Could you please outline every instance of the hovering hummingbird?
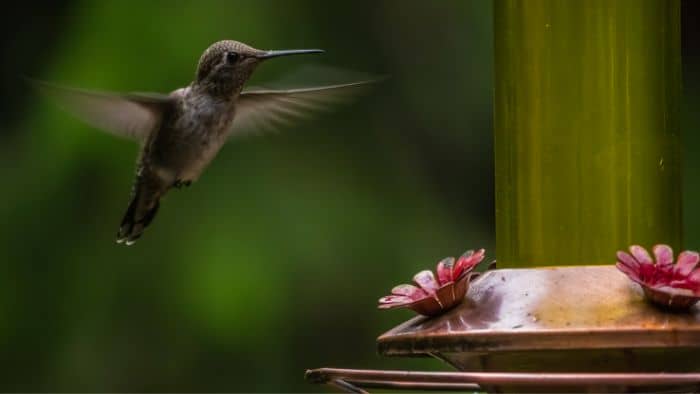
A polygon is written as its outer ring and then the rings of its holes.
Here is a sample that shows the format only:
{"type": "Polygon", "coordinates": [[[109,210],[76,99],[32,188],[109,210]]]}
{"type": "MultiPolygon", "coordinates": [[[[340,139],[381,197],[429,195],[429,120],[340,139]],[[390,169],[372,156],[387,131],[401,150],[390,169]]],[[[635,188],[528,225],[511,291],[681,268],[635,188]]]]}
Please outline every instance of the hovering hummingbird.
{"type": "Polygon", "coordinates": [[[36,82],[39,88],[57,99],[64,108],[90,125],[140,142],[141,146],[130,201],[117,232],[117,242],[131,245],[139,238],[158,212],[160,199],[172,188],[188,186],[198,178],[230,137],[248,132],[273,128],[303,117],[315,111],[324,109],[332,102],[352,96],[371,81],[288,90],[243,90],[244,85],[261,62],[281,56],[322,53],[320,49],[280,50],[259,50],[237,41],[225,40],[214,43],[202,54],[197,67],[195,78],[187,87],[178,89],[169,94],[145,93],[116,94],[69,88],[43,82],[36,82]]]}

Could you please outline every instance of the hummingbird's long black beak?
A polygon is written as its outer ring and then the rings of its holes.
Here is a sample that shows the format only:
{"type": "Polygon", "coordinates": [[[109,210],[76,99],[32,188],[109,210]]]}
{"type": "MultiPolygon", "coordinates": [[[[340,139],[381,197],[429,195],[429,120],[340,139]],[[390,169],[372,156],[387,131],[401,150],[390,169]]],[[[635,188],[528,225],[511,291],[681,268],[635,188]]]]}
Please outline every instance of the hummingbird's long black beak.
{"type": "Polygon", "coordinates": [[[270,50],[265,52],[261,55],[258,56],[258,58],[263,59],[268,59],[276,57],[285,56],[307,54],[311,54],[322,53],[325,51],[318,49],[295,49],[293,50],[270,50]]]}

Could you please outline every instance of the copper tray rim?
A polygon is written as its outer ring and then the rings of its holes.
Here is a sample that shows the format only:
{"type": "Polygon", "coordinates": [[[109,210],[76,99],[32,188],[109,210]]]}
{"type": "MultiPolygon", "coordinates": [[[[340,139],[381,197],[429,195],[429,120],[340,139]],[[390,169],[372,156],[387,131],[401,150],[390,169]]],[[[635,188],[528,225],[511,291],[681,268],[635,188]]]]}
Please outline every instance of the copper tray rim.
{"type": "MultiPolygon", "coordinates": [[[[384,332],[376,340],[378,353],[385,356],[402,355],[429,355],[446,352],[489,352],[512,351],[532,351],[543,350],[543,345],[552,350],[572,350],[576,349],[607,350],[640,350],[660,348],[700,348],[700,324],[687,327],[683,331],[662,327],[634,326],[622,327],[600,327],[546,328],[488,329],[478,328],[467,331],[428,333],[400,333],[404,329],[429,318],[422,316],[416,316],[384,332]],[[597,336],[598,342],[593,344],[590,340],[591,335],[597,336]]],[[[603,267],[607,265],[586,265],[584,266],[556,266],[550,267],[494,269],[477,278],[474,282],[478,282],[489,276],[505,271],[530,270],[544,270],[566,268],[584,268],[603,267]]],[[[667,312],[672,315],[678,312],[667,312]]]]}
{"type": "Polygon", "coordinates": [[[470,351],[474,352],[529,351],[542,350],[542,344],[548,344],[548,349],[555,350],[592,349],[601,350],[639,350],[661,348],[700,348],[700,328],[676,336],[673,342],[668,341],[669,331],[656,331],[636,328],[622,330],[596,329],[558,330],[543,331],[529,330],[514,332],[478,330],[469,333],[451,334],[428,334],[418,337],[407,334],[391,335],[389,331],[377,339],[378,352],[382,355],[430,354],[440,352],[470,351]],[[600,342],[592,346],[588,337],[594,333],[600,342]],[[519,343],[504,344],[504,338],[515,338],[519,343]],[[410,345],[403,342],[407,338],[414,338],[410,345]],[[528,342],[516,337],[529,337],[528,342]],[[492,345],[498,341],[497,348],[492,345]]]}

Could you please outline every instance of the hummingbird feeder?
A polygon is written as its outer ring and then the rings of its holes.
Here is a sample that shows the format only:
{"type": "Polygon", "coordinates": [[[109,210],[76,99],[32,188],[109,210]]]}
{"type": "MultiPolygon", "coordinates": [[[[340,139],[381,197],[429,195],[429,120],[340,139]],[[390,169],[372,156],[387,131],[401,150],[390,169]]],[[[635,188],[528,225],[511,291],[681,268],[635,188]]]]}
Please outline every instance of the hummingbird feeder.
{"type": "Polygon", "coordinates": [[[680,251],[682,238],[680,100],[681,97],[680,0],[588,0],[584,2],[558,0],[496,0],[494,3],[495,82],[496,255],[499,267],[466,281],[465,295],[442,308],[422,308],[420,303],[442,306],[443,300],[438,294],[443,285],[459,288],[459,279],[449,276],[457,266],[450,259],[438,266],[438,279],[432,273],[420,273],[415,280],[418,286],[402,285],[381,301],[381,306],[408,306],[422,314],[391,329],[377,338],[378,352],[383,356],[432,357],[458,371],[430,372],[321,368],[307,371],[307,379],[349,392],[365,392],[365,388],[488,392],[700,392],[700,267],[697,252],[681,252],[674,263],[672,247],[680,251]],[[656,245],[653,258],[640,246],[656,245]]]}

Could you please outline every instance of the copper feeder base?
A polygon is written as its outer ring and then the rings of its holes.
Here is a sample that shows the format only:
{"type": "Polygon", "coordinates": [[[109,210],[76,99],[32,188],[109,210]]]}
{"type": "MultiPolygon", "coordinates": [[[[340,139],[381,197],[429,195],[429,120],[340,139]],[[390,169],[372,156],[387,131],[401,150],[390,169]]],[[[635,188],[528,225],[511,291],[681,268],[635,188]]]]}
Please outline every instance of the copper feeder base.
{"type": "MultiPolygon", "coordinates": [[[[586,266],[524,269],[501,269],[488,272],[473,282],[466,300],[454,309],[436,318],[416,317],[378,337],[379,354],[390,356],[430,356],[445,361],[460,371],[443,383],[477,384],[482,390],[494,392],[525,392],[566,391],[575,392],[684,390],[697,392],[700,387],[700,309],[697,305],[688,311],[681,313],[663,311],[645,301],[641,289],[630,281],[613,266],[586,266]],[[498,379],[476,382],[472,379],[485,376],[498,379]],[[662,383],[661,375],[670,379],[662,383]]],[[[383,382],[397,385],[384,387],[426,387],[450,389],[429,373],[413,372],[414,376],[430,375],[429,383],[413,386],[391,379],[383,382]]],[[[355,371],[393,375],[391,371],[355,371]]]]}

